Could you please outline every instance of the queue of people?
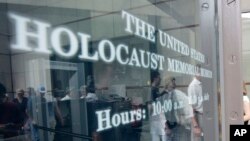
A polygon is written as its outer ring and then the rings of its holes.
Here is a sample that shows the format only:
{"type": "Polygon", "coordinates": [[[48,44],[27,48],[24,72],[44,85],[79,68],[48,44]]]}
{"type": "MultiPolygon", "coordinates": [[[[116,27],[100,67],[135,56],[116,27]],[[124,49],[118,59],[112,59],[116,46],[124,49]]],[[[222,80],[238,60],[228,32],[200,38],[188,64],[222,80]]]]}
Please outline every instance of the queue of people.
{"type": "MultiPolygon", "coordinates": [[[[150,117],[150,130],[152,141],[200,141],[204,140],[203,125],[203,96],[201,78],[199,74],[196,75],[188,86],[187,90],[187,94],[181,91],[176,89],[176,83],[174,77],[167,77],[164,81],[163,85],[164,85],[162,92],[160,92],[160,86],[161,80],[160,73],[154,70],[151,75],[151,96],[152,102],[171,100],[173,104],[176,101],[182,101],[183,107],[180,109],[174,110],[172,107],[172,110],[163,114],[163,113],[157,114],[159,115],[154,115],[150,117]]],[[[247,95],[246,83],[243,81],[243,106],[244,114],[243,118],[244,122],[244,125],[249,125],[250,117],[250,101],[247,95]]],[[[150,107],[151,111],[152,113],[152,107],[150,107]]]]}
{"type": "MultiPolygon", "coordinates": [[[[61,110],[60,106],[64,103],[68,101],[69,103],[72,98],[74,89],[68,89],[64,92],[57,90],[52,91],[51,98],[46,97],[48,92],[45,86],[39,86],[36,91],[33,87],[28,87],[26,91],[23,89],[17,89],[15,93],[15,98],[11,99],[7,94],[6,87],[0,83],[0,132],[1,138],[10,138],[18,136],[25,136],[25,140],[36,141],[40,141],[39,132],[37,125],[45,125],[46,127],[48,121],[46,121],[47,117],[46,113],[55,118],[55,130],[62,131],[69,130],[69,125],[71,122],[69,118],[71,114],[61,110]],[[37,115],[40,113],[42,115],[37,115]]],[[[80,94],[79,99],[85,99],[88,101],[93,101],[97,100],[97,96],[95,95],[95,91],[87,85],[83,85],[80,90],[80,94]]],[[[69,136],[63,136],[60,134],[54,134],[54,141],[61,141],[62,139],[70,141],[69,136]]],[[[66,108],[69,108],[70,106],[66,104],[66,108]]]]}
{"type": "Polygon", "coordinates": [[[33,125],[35,125],[35,120],[34,113],[36,109],[34,105],[35,104],[34,99],[39,98],[42,102],[46,102],[46,99],[44,98],[45,92],[45,88],[43,87],[39,88],[37,94],[33,88],[27,88],[27,98],[25,95],[25,91],[22,89],[17,89],[16,93],[16,97],[12,100],[8,97],[6,97],[6,89],[4,85],[0,83],[0,102],[1,106],[0,123],[0,133],[3,137],[1,138],[10,138],[23,135],[26,139],[27,140],[35,141],[39,141],[39,137],[37,128],[33,125]]]}
{"type": "Polygon", "coordinates": [[[0,121],[0,133],[3,137],[4,138],[8,138],[19,135],[24,124],[23,117],[20,115],[24,115],[21,112],[20,107],[13,102],[9,100],[8,99],[6,95],[6,90],[5,86],[0,83],[0,121]]]}
{"type": "MultiPolygon", "coordinates": [[[[176,79],[173,77],[166,77],[163,82],[162,91],[160,87],[161,81],[160,72],[154,71],[151,74],[151,100],[147,106],[149,115],[149,122],[151,138],[152,141],[202,141],[204,137],[203,128],[203,95],[201,79],[199,75],[194,76],[187,89],[187,93],[177,89],[176,79]],[[172,103],[172,108],[167,112],[160,112],[162,113],[152,115],[153,108],[152,105],[155,102],[159,102],[163,103],[169,99],[172,103]],[[181,108],[175,108],[175,103],[177,103],[181,101],[181,108]]],[[[41,105],[39,109],[41,113],[46,113],[46,110],[42,104],[48,104],[46,97],[47,89],[43,86],[39,86],[37,91],[31,87],[27,88],[27,90],[19,89],[16,90],[16,96],[12,101],[7,94],[5,86],[0,83],[0,135],[3,135],[3,138],[8,138],[27,134],[27,140],[34,141],[40,141],[38,129],[36,125],[38,121],[34,114],[38,109],[38,102],[41,105]]],[[[49,110],[51,115],[55,117],[56,124],[55,125],[55,130],[60,131],[71,131],[70,127],[71,121],[69,112],[62,111],[60,108],[63,102],[70,102],[70,100],[74,99],[74,93],[76,89],[72,88],[67,88],[63,96],[60,93],[58,89],[52,92],[53,99],[49,110]]],[[[78,99],[84,99],[87,101],[96,101],[99,99],[95,93],[94,84],[89,77],[89,82],[85,85],[81,86],[79,92],[78,99]]],[[[243,81],[243,94],[244,124],[249,124],[250,114],[249,98],[247,96],[246,84],[243,81]]],[[[55,133],[54,137],[54,141],[58,141],[65,140],[69,141],[73,138],[61,134],[55,133]]],[[[46,125],[45,117],[42,117],[42,125],[46,125]]],[[[140,141],[140,135],[135,139],[140,141]]],[[[70,107],[70,105],[65,105],[66,109],[70,107]]],[[[41,115],[45,116],[45,114],[41,115]]]]}
{"type": "Polygon", "coordinates": [[[154,70],[151,75],[151,94],[152,102],[163,101],[169,100],[172,102],[172,106],[171,110],[167,112],[163,112],[157,115],[150,116],[150,130],[152,141],[201,141],[203,136],[202,125],[203,110],[202,89],[201,83],[199,75],[195,76],[192,81],[188,86],[187,95],[180,90],[176,90],[176,81],[174,77],[169,77],[165,78],[164,83],[163,91],[161,93],[159,89],[161,81],[160,73],[154,70]],[[181,101],[182,107],[178,109],[174,109],[174,103],[177,103],[181,101]]]}

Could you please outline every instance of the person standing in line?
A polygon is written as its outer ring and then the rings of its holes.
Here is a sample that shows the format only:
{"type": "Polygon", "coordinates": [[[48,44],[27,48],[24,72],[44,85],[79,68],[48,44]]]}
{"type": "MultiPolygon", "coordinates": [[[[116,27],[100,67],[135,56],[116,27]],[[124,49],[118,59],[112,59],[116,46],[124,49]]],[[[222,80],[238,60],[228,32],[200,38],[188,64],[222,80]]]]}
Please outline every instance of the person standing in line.
{"type": "Polygon", "coordinates": [[[181,106],[181,108],[176,109],[173,107],[170,112],[165,112],[167,122],[166,123],[166,132],[168,141],[190,141],[191,137],[190,127],[191,125],[191,120],[193,116],[193,113],[192,108],[189,104],[187,95],[183,92],[177,89],[176,90],[176,85],[175,78],[173,77],[167,77],[164,82],[164,91],[161,93],[167,93],[162,96],[162,99],[167,100],[171,100],[173,106],[174,105],[178,104],[177,105],[181,106]]]}
{"type": "MultiPolygon", "coordinates": [[[[150,131],[152,139],[152,141],[166,141],[165,128],[166,127],[165,125],[166,119],[164,113],[161,113],[156,115],[152,115],[152,112],[150,112],[150,131]]],[[[159,91],[160,81],[161,83],[160,73],[157,71],[153,71],[151,74],[151,94],[152,102],[154,102],[158,101],[161,96],[160,92],[159,91]]],[[[152,105],[149,105],[149,111],[152,111],[152,105]]]]}
{"type": "Polygon", "coordinates": [[[250,104],[249,99],[247,95],[246,85],[244,81],[243,83],[243,102],[244,116],[243,117],[244,121],[244,125],[248,125],[249,124],[250,116],[250,104]]]}
{"type": "Polygon", "coordinates": [[[73,91],[76,89],[72,88],[67,88],[66,91],[66,95],[60,100],[63,101],[72,100],[73,95],[73,91]]]}
{"type": "MultiPolygon", "coordinates": [[[[47,127],[47,114],[48,116],[47,108],[48,102],[47,104],[47,99],[45,97],[47,93],[46,87],[44,85],[40,85],[37,90],[37,94],[35,99],[36,101],[36,109],[38,112],[37,111],[36,116],[37,116],[35,120],[36,125],[46,127],[47,127]]],[[[45,131],[41,131],[41,133],[39,132],[40,137],[39,135],[40,140],[43,140],[47,138],[48,136],[46,135],[48,135],[45,131]]],[[[34,126],[36,127],[38,126],[34,126]]]]}
{"type": "MultiPolygon", "coordinates": [[[[62,116],[61,110],[59,104],[61,102],[60,99],[60,95],[58,91],[54,91],[53,94],[53,98],[54,96],[55,100],[53,104],[54,115],[56,123],[55,128],[56,131],[63,131],[64,129],[64,120],[62,116]]],[[[67,136],[65,136],[60,133],[56,133],[55,132],[53,141],[58,141],[67,140],[71,140],[67,138],[69,137],[67,136]]]]}
{"type": "Polygon", "coordinates": [[[17,105],[14,103],[6,100],[6,89],[4,85],[0,83],[0,135],[2,135],[4,139],[5,138],[9,138],[14,137],[20,135],[20,133],[22,129],[23,123],[22,124],[22,119],[20,118],[21,112],[17,105]]]}
{"type": "Polygon", "coordinates": [[[27,128],[31,129],[30,130],[30,135],[31,141],[38,141],[40,140],[38,130],[34,125],[35,124],[34,115],[36,111],[36,105],[35,107],[36,101],[36,93],[34,88],[30,87],[27,88],[28,97],[27,108],[28,122],[26,124],[27,128]]]}
{"type": "Polygon", "coordinates": [[[87,86],[86,85],[82,85],[80,88],[80,99],[82,99],[86,98],[87,94],[87,86]]]}
{"type": "Polygon", "coordinates": [[[203,134],[202,130],[202,126],[203,122],[202,123],[203,117],[203,101],[202,86],[200,73],[196,74],[192,81],[189,85],[188,88],[188,94],[189,104],[192,106],[193,110],[193,114],[191,131],[192,131],[191,136],[191,140],[194,141],[201,141],[202,139],[203,134]]]}
{"type": "Polygon", "coordinates": [[[27,98],[23,95],[25,95],[25,93],[23,89],[19,89],[16,91],[17,97],[13,100],[14,104],[15,102],[20,109],[21,113],[20,117],[21,116],[23,124],[25,124],[25,123],[28,118],[27,114],[27,110],[28,98],[27,98]]]}

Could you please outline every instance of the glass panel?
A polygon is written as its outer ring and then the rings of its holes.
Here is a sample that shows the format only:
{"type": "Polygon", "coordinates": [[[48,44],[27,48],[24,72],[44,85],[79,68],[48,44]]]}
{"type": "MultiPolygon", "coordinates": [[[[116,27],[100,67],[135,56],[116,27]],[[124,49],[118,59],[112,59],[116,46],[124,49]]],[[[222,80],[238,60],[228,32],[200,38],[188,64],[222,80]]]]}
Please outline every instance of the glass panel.
{"type": "MultiPolygon", "coordinates": [[[[217,87],[216,48],[214,36],[208,38],[210,47],[206,49],[202,38],[206,33],[202,32],[204,27],[198,0],[93,0],[45,0],[35,1],[27,0],[19,1],[14,0],[0,2],[1,14],[0,29],[0,54],[0,66],[0,82],[7,88],[7,92],[2,89],[1,105],[12,105],[13,114],[6,115],[7,109],[3,108],[0,120],[1,128],[0,133],[4,138],[13,137],[24,134],[25,139],[45,141],[49,140],[60,141],[97,140],[108,141],[112,140],[119,141],[127,140],[140,141],[150,141],[171,140],[176,141],[213,140],[217,140],[216,132],[212,128],[218,128],[217,106],[210,106],[217,104],[217,87]],[[8,125],[12,129],[10,133],[7,129],[8,125]],[[6,101],[6,93],[10,99],[6,101]],[[17,117],[14,122],[13,117],[17,117]]],[[[215,27],[211,27],[210,31],[215,31],[215,27]]]]}

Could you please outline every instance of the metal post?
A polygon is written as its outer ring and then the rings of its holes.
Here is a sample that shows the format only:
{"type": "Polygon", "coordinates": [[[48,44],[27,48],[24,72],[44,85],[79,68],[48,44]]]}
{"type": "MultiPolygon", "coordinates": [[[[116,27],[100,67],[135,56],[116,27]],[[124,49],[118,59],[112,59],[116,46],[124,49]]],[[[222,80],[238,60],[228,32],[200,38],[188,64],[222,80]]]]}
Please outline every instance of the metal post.
{"type": "Polygon", "coordinates": [[[242,85],[241,62],[241,27],[240,4],[240,0],[218,0],[219,28],[219,41],[220,71],[220,76],[221,110],[222,137],[222,141],[229,141],[230,134],[229,129],[231,124],[243,124],[243,114],[242,85]]]}

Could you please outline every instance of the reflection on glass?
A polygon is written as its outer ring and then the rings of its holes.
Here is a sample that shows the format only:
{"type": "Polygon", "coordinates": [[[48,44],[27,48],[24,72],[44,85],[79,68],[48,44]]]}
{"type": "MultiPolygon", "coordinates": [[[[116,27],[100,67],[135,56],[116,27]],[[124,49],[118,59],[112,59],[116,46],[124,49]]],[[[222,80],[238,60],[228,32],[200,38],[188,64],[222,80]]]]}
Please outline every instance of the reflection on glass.
{"type": "MultiPolygon", "coordinates": [[[[100,0],[89,1],[85,0],[49,0],[33,1],[25,0],[21,2],[0,2],[1,13],[0,17],[6,19],[0,21],[0,43],[4,46],[0,48],[0,81],[8,90],[1,90],[1,104],[14,105],[10,110],[16,111],[9,115],[9,121],[5,122],[1,117],[7,113],[6,108],[0,108],[4,114],[0,115],[1,132],[0,137],[5,138],[24,135],[26,140],[39,141],[71,141],[84,140],[147,141],[158,141],[162,140],[181,141],[188,140],[193,141],[193,132],[206,135],[202,121],[197,116],[202,114],[207,109],[203,97],[205,92],[210,94],[210,91],[203,90],[199,84],[193,86],[193,81],[199,80],[197,76],[190,84],[191,79],[199,72],[205,82],[210,84],[216,78],[211,77],[217,72],[212,72],[209,65],[199,69],[194,65],[198,63],[204,64],[206,58],[216,58],[213,54],[206,57],[201,45],[200,20],[199,1],[195,0],[162,1],[156,0],[108,0],[104,2],[100,0]],[[9,135],[10,132],[2,131],[10,123],[18,127],[22,132],[9,135]],[[11,102],[16,96],[13,91],[19,89],[15,104],[11,102]],[[22,117],[19,121],[12,121],[13,116],[22,117]],[[27,96],[27,100],[22,99],[27,96]]],[[[211,85],[207,85],[207,89],[216,90],[211,85]]]]}

